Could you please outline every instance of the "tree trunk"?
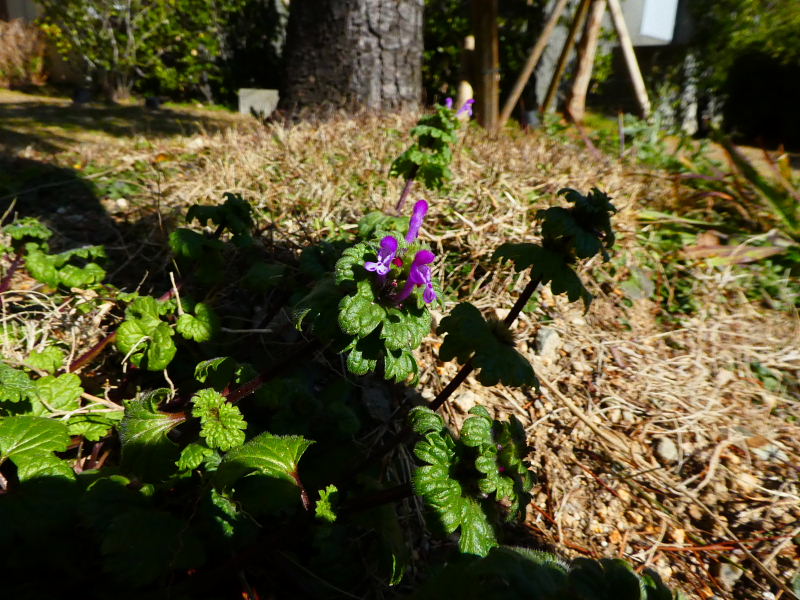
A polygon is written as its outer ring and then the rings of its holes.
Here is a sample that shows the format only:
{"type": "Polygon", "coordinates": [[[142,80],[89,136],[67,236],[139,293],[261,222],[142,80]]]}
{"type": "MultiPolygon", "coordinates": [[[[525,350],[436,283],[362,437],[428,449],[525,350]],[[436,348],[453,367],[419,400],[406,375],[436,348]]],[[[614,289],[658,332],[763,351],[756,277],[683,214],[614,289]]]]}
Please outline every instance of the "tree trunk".
{"type": "Polygon", "coordinates": [[[293,110],[302,108],[359,110],[396,109],[417,106],[421,97],[422,23],[423,0],[291,0],[285,56],[286,69],[280,103],[283,108],[293,110]]]}

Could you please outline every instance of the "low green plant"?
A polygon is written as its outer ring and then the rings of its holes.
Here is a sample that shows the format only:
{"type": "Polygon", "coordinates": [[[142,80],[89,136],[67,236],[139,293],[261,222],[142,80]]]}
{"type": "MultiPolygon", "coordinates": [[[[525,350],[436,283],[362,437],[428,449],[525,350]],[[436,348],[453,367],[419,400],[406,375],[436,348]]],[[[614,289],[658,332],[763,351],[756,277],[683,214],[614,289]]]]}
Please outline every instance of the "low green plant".
{"type": "MultiPolygon", "coordinates": [[[[598,256],[605,260],[614,242],[611,199],[596,188],[585,194],[569,189],[561,191],[568,204],[538,211],[542,241],[500,245],[492,257],[528,274],[526,286],[504,321],[489,320],[470,302],[459,303],[439,323],[441,361],[457,359],[461,370],[430,402],[392,403],[392,391],[417,385],[419,366],[415,353],[432,327],[431,306],[441,306],[434,251],[419,236],[429,203],[416,201],[410,218],[370,214],[359,223],[357,235],[320,241],[295,254],[270,251],[256,231],[252,207],[240,197],[229,193],[220,205],[190,207],[186,220],[195,227],[177,228],[169,238],[180,276],[161,297],[118,290],[99,273],[102,251],[83,249],[50,254],[47,228],[35,220],[14,221],[1,230],[7,270],[2,282],[4,309],[24,313],[43,296],[59,307],[79,292],[87,297],[85,315],[113,312],[106,336],[79,356],[55,335],[39,341],[37,351],[6,357],[0,368],[0,544],[6,555],[5,588],[18,598],[70,594],[127,598],[182,598],[255,597],[256,589],[276,597],[430,597],[458,578],[493,597],[644,600],[676,598],[653,574],[638,575],[623,561],[580,559],[569,565],[553,555],[511,547],[509,525],[523,520],[535,480],[524,430],[516,420],[496,421],[486,407],[475,406],[456,435],[438,412],[472,370],[483,385],[538,386],[536,375],[524,355],[516,350],[511,326],[543,284],[588,308],[592,297],[576,272],[580,262],[598,256]],[[252,335],[232,327],[243,308],[258,303],[272,316],[256,347],[252,335]],[[38,293],[15,299],[8,293],[16,275],[39,281],[38,293]],[[401,500],[416,495],[423,502],[426,527],[408,528],[411,507],[401,500]],[[412,443],[416,463],[400,469],[397,447],[412,443]],[[414,541],[431,534],[444,556],[414,541]]],[[[450,107],[436,112],[454,119],[450,107]]]]}

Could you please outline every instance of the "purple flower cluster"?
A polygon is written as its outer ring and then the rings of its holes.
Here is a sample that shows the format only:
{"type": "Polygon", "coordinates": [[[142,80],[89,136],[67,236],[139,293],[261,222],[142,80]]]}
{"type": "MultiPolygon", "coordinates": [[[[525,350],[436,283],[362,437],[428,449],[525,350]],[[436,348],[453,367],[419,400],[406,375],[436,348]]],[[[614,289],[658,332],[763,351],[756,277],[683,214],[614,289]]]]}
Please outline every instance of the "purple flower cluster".
{"type": "MultiPolygon", "coordinates": [[[[476,100],[472,99],[469,99],[457,110],[456,116],[466,113],[470,118],[473,114],[472,106],[476,100]]],[[[453,109],[453,99],[449,97],[446,97],[444,106],[449,109],[453,109]]]]}
{"type": "MultiPolygon", "coordinates": [[[[426,303],[432,303],[437,296],[432,283],[430,264],[435,260],[435,255],[429,250],[422,249],[416,252],[410,268],[407,280],[401,291],[393,297],[394,304],[399,304],[406,300],[417,286],[424,286],[423,298],[426,303]]],[[[377,254],[377,260],[365,262],[364,267],[367,271],[375,272],[380,282],[384,284],[393,264],[403,264],[401,259],[397,257],[399,246],[398,240],[393,236],[386,236],[380,240],[380,248],[377,254]]],[[[413,243],[417,238],[424,218],[428,210],[428,203],[424,200],[419,200],[414,207],[405,241],[409,244],[413,243]]]]}

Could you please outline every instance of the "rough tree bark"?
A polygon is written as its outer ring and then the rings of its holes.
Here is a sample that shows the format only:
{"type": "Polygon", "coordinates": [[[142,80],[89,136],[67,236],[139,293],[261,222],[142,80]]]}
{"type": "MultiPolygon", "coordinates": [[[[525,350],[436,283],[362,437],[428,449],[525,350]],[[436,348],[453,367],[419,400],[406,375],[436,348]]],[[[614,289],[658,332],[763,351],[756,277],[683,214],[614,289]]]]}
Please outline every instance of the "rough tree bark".
{"type": "Polygon", "coordinates": [[[291,0],[285,56],[286,71],[281,91],[281,107],[290,110],[303,108],[359,110],[394,109],[413,107],[419,103],[421,94],[422,26],[423,0],[291,0]]]}

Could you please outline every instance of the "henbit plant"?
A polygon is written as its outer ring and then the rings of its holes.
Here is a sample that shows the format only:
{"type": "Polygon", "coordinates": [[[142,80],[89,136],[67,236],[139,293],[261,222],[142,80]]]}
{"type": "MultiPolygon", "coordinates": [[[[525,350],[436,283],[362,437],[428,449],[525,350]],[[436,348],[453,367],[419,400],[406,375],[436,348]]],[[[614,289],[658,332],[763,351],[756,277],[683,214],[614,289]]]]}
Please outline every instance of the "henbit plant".
{"type": "Polygon", "coordinates": [[[422,117],[410,132],[418,140],[392,162],[389,175],[405,178],[405,185],[395,208],[398,214],[402,213],[407,198],[412,188],[414,180],[419,177],[428,189],[439,190],[453,177],[449,166],[453,158],[452,146],[457,140],[456,133],[460,125],[459,116],[463,114],[471,117],[473,100],[468,100],[457,111],[453,111],[453,102],[451,98],[447,98],[444,105],[436,105],[434,112],[422,117]]]}
{"type": "MultiPolygon", "coordinates": [[[[368,402],[360,391],[361,376],[371,372],[397,384],[414,385],[419,369],[414,352],[431,329],[430,305],[440,300],[432,269],[436,257],[419,237],[428,202],[418,200],[409,219],[368,215],[359,225],[359,239],[334,239],[309,246],[298,257],[267,252],[262,239],[253,235],[252,208],[238,196],[228,194],[223,205],[191,207],[186,219],[208,226],[203,232],[178,228],[169,239],[183,276],[162,299],[120,291],[97,279],[101,252],[85,250],[51,255],[44,244],[49,232],[38,222],[23,219],[2,228],[8,265],[2,292],[12,290],[12,277],[28,275],[42,281],[41,293],[62,303],[74,297],[74,270],[85,274],[79,285],[97,295],[81,309],[91,315],[103,301],[125,310],[122,322],[99,343],[70,362],[57,335],[38,342],[39,350],[0,364],[0,508],[0,544],[9,548],[5,586],[20,595],[80,587],[86,595],[112,592],[119,597],[209,598],[230,595],[232,581],[250,598],[254,586],[280,597],[329,597],[332,591],[360,597],[391,594],[379,581],[403,597],[425,579],[416,597],[429,597],[465,568],[480,579],[474,587],[504,597],[643,600],[674,597],[655,576],[640,576],[622,562],[580,560],[568,566],[553,555],[503,547],[509,536],[505,523],[522,521],[534,481],[524,432],[518,421],[494,421],[486,408],[477,405],[456,436],[436,412],[473,369],[482,385],[537,385],[532,367],[515,348],[511,326],[540,284],[588,307],[591,297],[574,269],[578,261],[606,253],[615,241],[609,219],[615,209],[606,195],[595,189],[588,194],[562,189],[570,206],[539,210],[542,243],[503,244],[494,254],[498,260],[512,260],[517,271],[530,270],[530,280],[504,322],[486,320],[475,306],[462,302],[440,322],[441,360],[458,359],[463,368],[429,405],[394,412],[409,423],[392,426],[390,401],[368,402]],[[415,546],[423,561],[411,561],[411,543],[421,532],[404,532],[409,506],[396,502],[415,493],[422,499],[430,532],[445,540],[457,531],[459,549],[466,556],[437,574],[433,554],[415,546]],[[237,310],[265,299],[272,319],[258,351],[230,326],[237,310]],[[117,361],[105,361],[107,384],[118,388],[114,399],[100,397],[97,368],[89,368],[109,345],[116,340],[117,361]],[[392,450],[410,434],[419,436],[412,449],[420,464],[408,471],[396,468],[392,450]],[[80,556],[93,576],[70,567],[68,556],[80,556]],[[374,436],[375,427],[398,432],[383,443],[374,436]],[[294,334],[279,315],[291,314],[294,334]],[[59,576],[33,578],[32,570],[59,576]],[[371,452],[361,441],[373,438],[371,452]]],[[[9,320],[3,333],[11,340],[26,334],[9,320]]],[[[6,309],[27,314],[6,297],[6,309]]]]}

